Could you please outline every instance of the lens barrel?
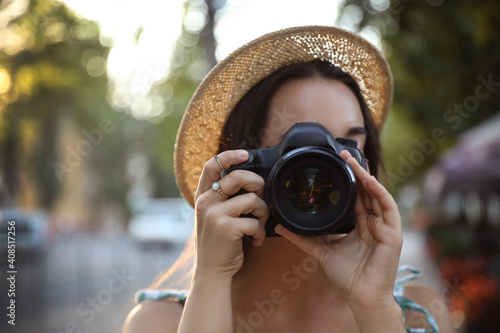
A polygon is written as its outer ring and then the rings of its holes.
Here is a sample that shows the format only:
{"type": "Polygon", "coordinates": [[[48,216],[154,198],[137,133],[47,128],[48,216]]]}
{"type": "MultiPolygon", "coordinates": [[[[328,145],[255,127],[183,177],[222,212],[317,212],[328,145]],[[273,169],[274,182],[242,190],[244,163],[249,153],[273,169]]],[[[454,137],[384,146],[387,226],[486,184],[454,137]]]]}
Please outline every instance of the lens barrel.
{"type": "Polygon", "coordinates": [[[345,224],[351,223],[352,213],[356,200],[356,181],[353,172],[344,160],[337,154],[331,150],[315,146],[317,147],[303,147],[291,150],[282,156],[271,169],[266,184],[266,198],[273,217],[286,228],[298,234],[309,236],[314,236],[335,233],[336,230],[345,229],[345,224]]]}

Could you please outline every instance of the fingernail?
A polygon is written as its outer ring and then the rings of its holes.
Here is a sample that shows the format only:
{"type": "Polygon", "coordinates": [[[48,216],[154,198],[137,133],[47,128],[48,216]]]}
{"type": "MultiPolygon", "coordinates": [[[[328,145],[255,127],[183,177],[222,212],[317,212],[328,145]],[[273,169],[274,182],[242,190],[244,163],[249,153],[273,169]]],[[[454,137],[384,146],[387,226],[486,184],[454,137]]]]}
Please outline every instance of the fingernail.
{"type": "Polygon", "coordinates": [[[349,157],[352,157],[351,153],[347,150],[346,151],[349,157]]]}
{"type": "Polygon", "coordinates": [[[244,150],[238,150],[237,152],[239,157],[243,158],[247,158],[248,156],[248,151],[244,150]]]}

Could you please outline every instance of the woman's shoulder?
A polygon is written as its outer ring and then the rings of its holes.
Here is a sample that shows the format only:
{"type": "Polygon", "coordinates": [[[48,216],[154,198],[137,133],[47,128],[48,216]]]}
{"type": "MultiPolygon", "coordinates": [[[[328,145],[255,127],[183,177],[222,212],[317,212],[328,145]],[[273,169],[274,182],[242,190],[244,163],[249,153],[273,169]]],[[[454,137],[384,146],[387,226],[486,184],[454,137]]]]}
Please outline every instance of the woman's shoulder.
{"type": "MultiPolygon", "coordinates": [[[[427,287],[421,285],[407,284],[405,288],[404,296],[425,308],[432,314],[438,327],[440,333],[455,332],[450,316],[447,304],[441,296],[436,292],[427,287]]],[[[406,311],[405,316],[405,323],[408,328],[420,328],[427,325],[427,317],[422,313],[414,311],[406,311]]]]}
{"type": "Polygon", "coordinates": [[[149,332],[153,333],[157,332],[168,333],[176,333],[180,322],[183,310],[182,304],[175,302],[163,300],[154,300],[150,301],[145,301],[136,305],[128,315],[124,325],[123,333],[149,332]]]}
{"type": "Polygon", "coordinates": [[[129,314],[125,322],[123,333],[148,332],[152,333],[159,332],[167,333],[172,332],[177,332],[183,310],[184,303],[187,296],[187,290],[163,289],[142,289],[137,292],[135,296],[136,305],[129,314]]]}

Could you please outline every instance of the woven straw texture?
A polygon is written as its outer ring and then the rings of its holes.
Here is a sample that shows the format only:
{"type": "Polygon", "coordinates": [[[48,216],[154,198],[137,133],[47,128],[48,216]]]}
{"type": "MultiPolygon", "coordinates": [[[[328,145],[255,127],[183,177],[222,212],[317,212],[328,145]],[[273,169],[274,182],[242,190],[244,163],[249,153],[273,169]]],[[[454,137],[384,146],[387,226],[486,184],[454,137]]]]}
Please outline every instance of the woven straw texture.
{"type": "Polygon", "coordinates": [[[200,175],[204,164],[217,153],[221,133],[228,115],[248,90],[266,76],[287,65],[320,59],[330,62],[352,76],[359,85],[377,126],[381,129],[392,101],[392,77],[387,63],[375,47],[360,37],[349,32],[334,27],[308,26],[287,29],[267,34],[241,47],[215,66],[198,87],[185,112],[177,136],[174,157],[176,180],[181,194],[193,208],[195,193],[200,175]]]}

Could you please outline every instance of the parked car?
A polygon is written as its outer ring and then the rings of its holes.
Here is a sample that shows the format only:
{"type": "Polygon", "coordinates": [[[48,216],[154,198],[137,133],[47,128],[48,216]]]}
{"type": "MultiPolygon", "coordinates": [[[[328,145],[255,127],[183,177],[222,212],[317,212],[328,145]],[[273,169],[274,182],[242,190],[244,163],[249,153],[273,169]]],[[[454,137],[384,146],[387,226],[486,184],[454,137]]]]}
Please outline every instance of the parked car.
{"type": "Polygon", "coordinates": [[[21,260],[26,257],[30,257],[42,255],[50,246],[50,229],[48,216],[45,212],[37,210],[27,210],[18,208],[0,209],[0,262],[5,262],[8,245],[9,236],[11,243],[15,244],[16,260],[21,260]],[[8,229],[9,226],[13,226],[15,228],[8,229]],[[14,223],[9,224],[9,221],[14,221],[14,223]],[[9,230],[13,232],[9,234],[9,230]]]}
{"type": "Polygon", "coordinates": [[[132,238],[144,245],[155,244],[181,244],[186,242],[189,238],[193,231],[194,221],[194,214],[192,208],[188,207],[183,198],[172,198],[156,199],[143,198],[133,201],[130,205],[132,217],[129,221],[128,227],[128,231],[132,238]]]}

